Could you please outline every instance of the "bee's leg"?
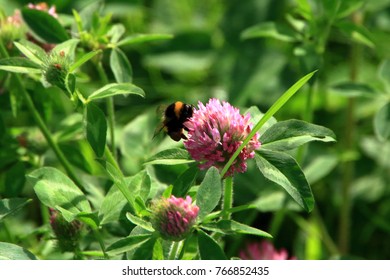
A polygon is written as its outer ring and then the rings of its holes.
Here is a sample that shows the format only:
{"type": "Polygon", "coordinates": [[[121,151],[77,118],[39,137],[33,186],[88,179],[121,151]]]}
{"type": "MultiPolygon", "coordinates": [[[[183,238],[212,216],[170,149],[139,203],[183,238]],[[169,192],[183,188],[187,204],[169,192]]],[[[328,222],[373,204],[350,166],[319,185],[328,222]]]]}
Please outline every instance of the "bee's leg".
{"type": "Polygon", "coordinates": [[[189,139],[182,133],[181,136],[182,139],[187,140],[189,139]]]}

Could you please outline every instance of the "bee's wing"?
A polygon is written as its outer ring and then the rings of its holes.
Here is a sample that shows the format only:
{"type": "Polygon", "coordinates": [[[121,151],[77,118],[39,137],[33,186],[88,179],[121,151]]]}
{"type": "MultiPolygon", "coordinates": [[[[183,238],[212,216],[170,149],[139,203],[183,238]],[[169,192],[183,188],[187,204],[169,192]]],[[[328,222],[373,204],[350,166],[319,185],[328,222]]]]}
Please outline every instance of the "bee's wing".
{"type": "Polygon", "coordinates": [[[161,132],[164,128],[164,124],[162,121],[156,128],[153,135],[152,139],[154,139],[160,132],[161,134],[161,132]]]}
{"type": "Polygon", "coordinates": [[[168,106],[165,104],[160,104],[156,109],[156,113],[159,117],[163,117],[168,106]]]}
{"type": "Polygon", "coordinates": [[[163,130],[165,126],[164,119],[165,109],[166,111],[167,106],[163,104],[160,104],[156,109],[156,114],[158,115],[160,123],[159,124],[156,128],[153,135],[152,139],[153,139],[163,130]]]}

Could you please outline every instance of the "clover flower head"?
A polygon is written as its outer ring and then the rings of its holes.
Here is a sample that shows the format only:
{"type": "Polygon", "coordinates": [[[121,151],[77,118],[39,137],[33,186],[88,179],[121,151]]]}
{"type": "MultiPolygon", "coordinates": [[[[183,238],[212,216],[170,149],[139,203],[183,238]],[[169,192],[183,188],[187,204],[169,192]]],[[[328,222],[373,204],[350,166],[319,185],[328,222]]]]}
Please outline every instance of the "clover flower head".
{"type": "Polygon", "coordinates": [[[21,26],[23,21],[21,15],[20,10],[15,10],[13,15],[9,16],[8,16],[6,20],[8,24],[14,25],[15,27],[19,27],[21,26]]]}
{"type": "Polygon", "coordinates": [[[62,51],[56,52],[52,51],[47,57],[43,66],[43,73],[46,81],[51,85],[56,86],[66,91],[65,80],[69,70],[70,65],[70,61],[68,56],[62,51]]]}
{"type": "Polygon", "coordinates": [[[75,220],[71,222],[67,222],[61,213],[51,208],[49,209],[50,217],[50,224],[57,240],[60,248],[63,252],[69,251],[73,251],[76,247],[81,233],[82,225],[79,221],[75,220]]]}
{"type": "Polygon", "coordinates": [[[192,200],[190,196],[187,196],[185,199],[181,198],[177,198],[173,195],[169,198],[164,198],[154,202],[152,206],[153,215],[151,221],[154,229],[160,233],[163,238],[168,240],[177,241],[184,239],[190,231],[195,222],[199,211],[199,207],[195,205],[192,205],[192,200]]]}
{"type": "Polygon", "coordinates": [[[273,245],[273,244],[268,241],[263,241],[259,243],[250,243],[244,250],[240,251],[239,256],[241,259],[246,260],[294,260],[297,258],[294,256],[288,258],[288,254],[287,250],[283,248],[279,250],[276,250],[273,245]]]}
{"type": "Polygon", "coordinates": [[[25,27],[23,25],[21,14],[19,10],[15,10],[13,15],[11,15],[5,18],[0,18],[0,39],[6,44],[8,49],[12,48],[8,45],[9,43],[14,41],[20,39],[23,35],[25,31],[25,27]]]}
{"type": "MultiPolygon", "coordinates": [[[[205,105],[200,102],[198,104],[198,109],[194,108],[193,116],[184,124],[188,131],[187,140],[183,142],[185,147],[193,159],[200,162],[200,168],[205,169],[214,166],[221,170],[252,130],[253,125],[250,121],[250,114],[241,115],[239,109],[224,101],[222,103],[217,99],[213,98],[205,105]]],[[[257,132],[246,146],[242,150],[225,175],[225,177],[230,176],[237,172],[242,173],[246,171],[247,167],[246,160],[254,157],[254,150],[260,147],[259,136],[257,132]]]]}

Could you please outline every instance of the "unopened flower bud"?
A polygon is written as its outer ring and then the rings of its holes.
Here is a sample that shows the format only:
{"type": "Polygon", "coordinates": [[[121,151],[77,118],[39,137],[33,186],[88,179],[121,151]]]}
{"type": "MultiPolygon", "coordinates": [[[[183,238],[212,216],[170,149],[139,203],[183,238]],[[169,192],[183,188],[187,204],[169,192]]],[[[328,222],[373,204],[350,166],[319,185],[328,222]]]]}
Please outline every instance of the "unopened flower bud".
{"type": "Polygon", "coordinates": [[[53,53],[53,52],[49,55],[47,60],[44,66],[44,70],[43,71],[45,79],[49,84],[56,86],[66,91],[65,81],[68,71],[70,63],[64,52],[60,51],[59,53],[53,53]]]}
{"type": "Polygon", "coordinates": [[[53,209],[49,209],[50,213],[50,224],[52,228],[59,245],[60,249],[64,252],[69,251],[74,251],[77,245],[81,231],[82,225],[79,221],[75,220],[70,223],[66,221],[61,213],[53,209]]]}
{"type": "Polygon", "coordinates": [[[159,232],[164,239],[175,241],[179,241],[183,239],[187,236],[195,222],[199,211],[199,207],[195,205],[192,205],[192,200],[190,196],[187,196],[186,199],[180,198],[176,198],[173,194],[170,198],[166,199],[161,199],[155,202],[152,206],[153,213],[152,220],[152,224],[154,229],[159,232]]]}

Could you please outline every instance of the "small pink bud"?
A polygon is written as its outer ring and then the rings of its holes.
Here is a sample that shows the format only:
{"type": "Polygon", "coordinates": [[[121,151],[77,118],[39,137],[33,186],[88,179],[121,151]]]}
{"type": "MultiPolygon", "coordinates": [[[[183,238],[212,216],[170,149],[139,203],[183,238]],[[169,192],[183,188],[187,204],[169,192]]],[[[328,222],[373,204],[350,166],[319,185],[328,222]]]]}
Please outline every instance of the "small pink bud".
{"type": "Polygon", "coordinates": [[[166,199],[164,198],[154,202],[152,206],[153,215],[151,221],[154,229],[160,233],[163,238],[169,240],[178,241],[184,239],[190,231],[196,220],[199,210],[198,206],[192,204],[192,200],[190,196],[187,196],[186,199],[180,198],[176,198],[173,194],[170,198],[166,199]]]}
{"type": "Polygon", "coordinates": [[[56,238],[58,242],[58,245],[63,252],[70,251],[74,251],[77,245],[81,231],[82,225],[79,221],[75,220],[69,223],[64,218],[61,213],[53,209],[49,209],[50,215],[50,224],[52,228],[56,238]]]}

